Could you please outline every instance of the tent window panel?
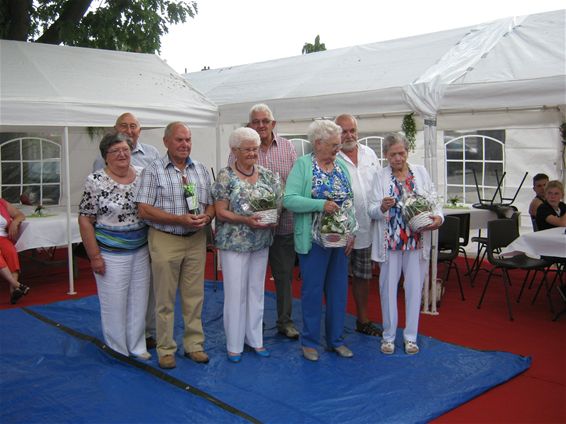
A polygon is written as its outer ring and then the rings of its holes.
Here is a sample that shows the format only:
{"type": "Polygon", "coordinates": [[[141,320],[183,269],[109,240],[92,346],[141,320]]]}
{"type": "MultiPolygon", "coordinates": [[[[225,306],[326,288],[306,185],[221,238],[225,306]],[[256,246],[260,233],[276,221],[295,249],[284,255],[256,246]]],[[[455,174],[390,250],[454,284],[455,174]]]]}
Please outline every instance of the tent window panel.
{"type": "Polygon", "coordinates": [[[42,158],[45,160],[51,159],[55,159],[59,160],[60,156],[60,147],[58,144],[50,143],[42,143],[42,158]]]}
{"type": "Polygon", "coordinates": [[[447,171],[447,175],[446,184],[462,184],[463,182],[464,165],[463,161],[451,161],[446,163],[447,171]]]}
{"type": "Polygon", "coordinates": [[[310,142],[305,138],[303,138],[307,136],[297,136],[293,138],[288,139],[293,145],[297,154],[297,156],[301,156],[312,153],[312,146],[310,142]]]}
{"type": "Polygon", "coordinates": [[[475,187],[467,186],[465,188],[464,194],[462,198],[462,202],[467,204],[471,204],[475,203],[479,201],[475,187]]]}
{"type": "Polygon", "coordinates": [[[21,154],[19,143],[8,143],[2,145],[0,151],[0,156],[3,161],[19,161],[21,158],[20,152],[21,154]]]}
{"type": "Polygon", "coordinates": [[[59,203],[60,195],[60,185],[43,185],[43,192],[42,196],[43,200],[43,205],[56,205],[59,203]]]}
{"type": "Polygon", "coordinates": [[[21,194],[26,192],[32,204],[58,205],[61,192],[61,147],[57,142],[39,137],[19,137],[8,140],[1,135],[0,140],[0,173],[2,177],[0,189],[0,196],[8,199],[12,202],[19,203],[21,194]]]}
{"type": "Polygon", "coordinates": [[[12,162],[3,162],[1,172],[2,180],[2,184],[20,184],[21,182],[20,177],[21,179],[21,163],[17,162],[16,163],[12,162]]]}
{"type": "Polygon", "coordinates": [[[41,153],[41,143],[39,143],[34,139],[22,139],[22,160],[42,160],[41,153]]]}
{"type": "Polygon", "coordinates": [[[384,136],[378,135],[370,135],[372,136],[367,136],[359,139],[358,142],[367,146],[371,148],[375,152],[377,157],[379,161],[379,165],[384,168],[388,164],[383,151],[383,144],[384,136]]]}
{"type": "Polygon", "coordinates": [[[2,196],[7,202],[14,204],[19,204],[20,200],[20,188],[19,186],[15,187],[11,186],[1,186],[2,196]]]}
{"type": "Polygon", "coordinates": [[[22,162],[22,182],[25,184],[41,183],[42,163],[39,161],[35,162],[22,162]]]}
{"type": "Polygon", "coordinates": [[[474,170],[477,178],[477,182],[482,198],[490,198],[495,191],[497,184],[496,171],[500,178],[505,168],[504,157],[505,130],[479,130],[471,132],[453,131],[448,131],[444,133],[446,187],[445,192],[445,198],[454,197],[455,186],[460,186],[464,203],[474,203],[478,201],[477,197],[476,182],[474,178],[474,170]]]}
{"type": "Polygon", "coordinates": [[[504,151],[503,147],[500,143],[491,141],[492,140],[486,140],[485,147],[485,160],[494,161],[503,161],[503,155],[504,151]]]}
{"type": "Polygon", "coordinates": [[[60,161],[54,161],[50,162],[44,161],[43,164],[43,183],[60,183],[60,161]]]}
{"type": "Polygon", "coordinates": [[[501,179],[503,174],[503,163],[485,163],[485,184],[489,186],[497,186],[498,182],[498,178],[501,179]]]}
{"type": "Polygon", "coordinates": [[[483,185],[483,163],[479,162],[465,162],[465,186],[471,186],[475,187],[474,171],[479,185],[483,185]]]}
{"type": "Polygon", "coordinates": [[[26,193],[30,203],[34,205],[43,204],[41,200],[41,185],[37,184],[39,185],[23,185],[22,188],[22,193],[26,193]]]}

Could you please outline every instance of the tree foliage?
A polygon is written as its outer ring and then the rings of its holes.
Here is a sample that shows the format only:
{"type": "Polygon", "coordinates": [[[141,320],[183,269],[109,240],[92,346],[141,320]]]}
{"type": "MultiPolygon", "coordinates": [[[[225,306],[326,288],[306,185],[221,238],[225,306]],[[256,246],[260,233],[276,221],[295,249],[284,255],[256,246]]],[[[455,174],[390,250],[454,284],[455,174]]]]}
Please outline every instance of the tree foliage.
{"type": "Polygon", "coordinates": [[[0,38],[24,41],[32,41],[50,44],[61,44],[84,47],[151,53],[159,52],[161,45],[160,39],[168,30],[171,25],[186,22],[189,17],[194,17],[197,12],[197,5],[196,1],[178,0],[0,0],[0,38]]]}
{"type": "Polygon", "coordinates": [[[315,40],[314,44],[309,43],[305,43],[302,49],[302,54],[307,54],[326,50],[325,44],[324,43],[320,43],[320,37],[318,34],[315,38],[315,40]]]}

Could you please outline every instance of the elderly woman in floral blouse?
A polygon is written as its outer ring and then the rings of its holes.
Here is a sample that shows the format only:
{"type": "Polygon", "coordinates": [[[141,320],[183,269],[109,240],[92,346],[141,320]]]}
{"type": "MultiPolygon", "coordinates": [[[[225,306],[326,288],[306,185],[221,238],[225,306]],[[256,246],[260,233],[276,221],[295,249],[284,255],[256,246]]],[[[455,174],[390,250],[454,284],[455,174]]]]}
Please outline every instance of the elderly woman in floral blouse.
{"type": "Polygon", "coordinates": [[[230,135],[229,144],[236,159],[232,165],[221,170],[213,187],[212,194],[215,201],[217,223],[216,232],[216,245],[220,252],[224,279],[224,325],[227,343],[228,359],[235,363],[240,362],[245,342],[259,355],[266,358],[270,355],[263,345],[262,327],[264,304],[264,284],[269,248],[273,240],[272,228],[276,225],[277,215],[277,208],[281,198],[281,189],[279,178],[269,170],[257,164],[260,139],[258,133],[249,128],[238,128],[230,135]],[[271,208],[274,213],[271,222],[261,216],[258,210],[271,208]]]}
{"type": "Polygon", "coordinates": [[[145,335],[145,317],[147,305],[150,273],[146,226],[139,218],[134,196],[137,184],[142,168],[130,166],[132,142],[126,135],[117,133],[104,136],[100,143],[100,151],[106,165],[103,169],[96,171],[87,177],[81,202],[79,208],[79,226],[82,240],[89,258],[95,276],[100,304],[103,335],[107,345],[117,352],[146,360],[152,357],[146,350],[145,335]]]}

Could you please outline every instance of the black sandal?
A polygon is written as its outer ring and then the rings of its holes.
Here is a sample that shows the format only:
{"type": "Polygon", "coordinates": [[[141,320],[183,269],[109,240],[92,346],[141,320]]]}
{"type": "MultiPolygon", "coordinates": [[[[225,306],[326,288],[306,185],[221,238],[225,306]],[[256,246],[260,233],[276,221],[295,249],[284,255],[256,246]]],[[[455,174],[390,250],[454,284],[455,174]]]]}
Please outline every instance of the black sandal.
{"type": "Polygon", "coordinates": [[[371,336],[382,336],[382,330],[375,325],[370,321],[363,323],[362,323],[357,320],[356,321],[356,331],[363,334],[371,336]]]}
{"type": "Polygon", "coordinates": [[[19,300],[22,297],[28,294],[30,287],[20,283],[19,287],[14,290],[11,295],[10,299],[10,303],[12,304],[16,304],[19,300]]]}

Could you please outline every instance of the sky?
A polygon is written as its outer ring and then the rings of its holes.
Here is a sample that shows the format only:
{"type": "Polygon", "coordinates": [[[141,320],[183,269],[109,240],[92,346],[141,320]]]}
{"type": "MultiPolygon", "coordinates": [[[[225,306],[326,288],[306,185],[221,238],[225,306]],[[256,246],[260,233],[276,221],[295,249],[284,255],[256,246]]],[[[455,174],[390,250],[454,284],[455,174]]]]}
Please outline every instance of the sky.
{"type": "Polygon", "coordinates": [[[565,0],[391,0],[387,1],[369,0],[262,0],[197,0],[198,14],[184,24],[174,26],[162,39],[161,58],[179,73],[200,71],[205,65],[213,69],[300,55],[304,44],[308,42],[313,43],[317,33],[328,50],[355,45],[395,39],[483,23],[510,16],[518,16],[566,8],[565,0]]]}

